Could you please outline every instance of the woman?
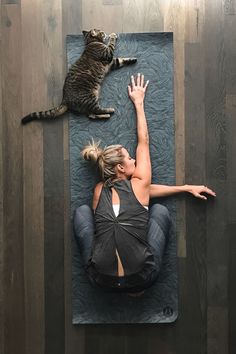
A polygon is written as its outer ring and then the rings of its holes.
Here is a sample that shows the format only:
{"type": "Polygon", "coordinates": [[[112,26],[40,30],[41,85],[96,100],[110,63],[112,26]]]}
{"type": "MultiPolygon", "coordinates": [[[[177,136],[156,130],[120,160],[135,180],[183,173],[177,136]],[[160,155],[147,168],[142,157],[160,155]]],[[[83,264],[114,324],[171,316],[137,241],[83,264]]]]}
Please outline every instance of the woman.
{"type": "Polygon", "coordinates": [[[88,274],[92,282],[106,289],[121,292],[138,293],[151,286],[156,279],[161,268],[162,258],[170,225],[170,219],[167,209],[161,205],[154,205],[148,212],[149,199],[152,197],[165,196],[184,191],[188,191],[197,197],[206,199],[202,192],[215,196],[214,192],[203,186],[164,186],[151,184],[151,165],[149,147],[149,134],[144,109],[144,100],[148,82],[145,83],[143,75],[138,74],[136,78],[131,77],[131,83],[128,87],[129,96],[133,103],[136,111],[137,127],[137,137],[136,160],[133,159],[122,145],[112,145],[102,149],[94,142],[83,149],[82,154],[85,159],[94,161],[98,164],[102,177],[103,182],[97,184],[94,191],[93,204],[96,231],[94,236],[93,214],[88,206],[82,206],[76,210],[75,219],[75,235],[82,253],[88,274]]]}

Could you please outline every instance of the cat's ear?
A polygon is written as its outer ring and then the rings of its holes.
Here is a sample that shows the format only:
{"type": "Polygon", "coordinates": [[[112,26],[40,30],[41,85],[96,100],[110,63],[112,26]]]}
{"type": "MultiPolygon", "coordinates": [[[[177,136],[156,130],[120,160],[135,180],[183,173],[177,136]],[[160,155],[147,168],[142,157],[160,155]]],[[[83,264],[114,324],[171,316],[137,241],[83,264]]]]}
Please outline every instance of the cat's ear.
{"type": "Polygon", "coordinates": [[[91,30],[91,36],[94,37],[96,36],[96,31],[95,30],[91,30]]]}
{"type": "Polygon", "coordinates": [[[87,36],[89,32],[84,30],[82,32],[84,37],[86,37],[87,36]]]}

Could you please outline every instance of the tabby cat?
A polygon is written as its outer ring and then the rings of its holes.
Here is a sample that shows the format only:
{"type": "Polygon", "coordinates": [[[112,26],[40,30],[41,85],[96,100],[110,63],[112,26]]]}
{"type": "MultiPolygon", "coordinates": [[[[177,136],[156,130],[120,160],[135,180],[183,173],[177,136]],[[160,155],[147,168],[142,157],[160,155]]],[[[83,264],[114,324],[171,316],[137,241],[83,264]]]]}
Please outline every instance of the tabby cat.
{"type": "Polygon", "coordinates": [[[106,34],[102,31],[93,28],[92,30],[83,32],[85,43],[85,49],[81,56],[71,67],[64,82],[62,103],[59,106],[49,110],[41,112],[35,112],[28,115],[22,119],[22,123],[25,124],[33,120],[52,119],[59,117],[68,111],[76,113],[84,113],[88,115],[88,117],[93,119],[100,118],[110,118],[110,114],[115,113],[113,108],[101,108],[98,101],[101,84],[106,74],[111,70],[127,65],[135,63],[138,59],[134,58],[115,58],[113,57],[117,36],[115,33],[109,35],[108,45],[105,44],[106,34]]]}

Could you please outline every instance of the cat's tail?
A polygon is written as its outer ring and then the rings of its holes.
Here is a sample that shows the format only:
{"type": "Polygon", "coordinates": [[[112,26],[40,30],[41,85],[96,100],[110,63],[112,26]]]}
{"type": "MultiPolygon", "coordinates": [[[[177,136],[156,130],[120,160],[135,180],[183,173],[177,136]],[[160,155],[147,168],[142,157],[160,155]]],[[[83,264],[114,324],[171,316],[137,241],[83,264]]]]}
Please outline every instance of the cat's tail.
{"type": "Polygon", "coordinates": [[[68,109],[67,105],[63,104],[61,104],[61,105],[52,109],[46,111],[38,112],[34,112],[22,118],[21,123],[24,125],[32,121],[37,120],[51,120],[55,118],[64,114],[68,109]]]}

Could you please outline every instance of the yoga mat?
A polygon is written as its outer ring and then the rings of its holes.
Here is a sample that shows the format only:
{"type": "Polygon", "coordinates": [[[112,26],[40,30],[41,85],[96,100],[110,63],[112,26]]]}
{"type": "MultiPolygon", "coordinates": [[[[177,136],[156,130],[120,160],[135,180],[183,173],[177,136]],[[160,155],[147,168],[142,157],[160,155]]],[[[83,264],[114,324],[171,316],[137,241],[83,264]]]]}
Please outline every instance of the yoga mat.
{"type": "MultiPolygon", "coordinates": [[[[84,116],[70,115],[69,129],[70,139],[70,171],[71,193],[71,216],[73,216],[75,208],[83,204],[87,204],[91,206],[93,189],[99,179],[96,171],[89,163],[82,160],[80,153],[83,147],[92,139],[101,140],[102,145],[121,144],[127,148],[131,155],[135,156],[136,140],[136,122],[134,108],[128,96],[127,87],[130,82],[130,76],[139,72],[145,74],[145,80],[150,80],[145,100],[145,109],[150,135],[150,149],[152,164],[152,183],[175,185],[174,113],[173,100],[173,33],[136,33],[134,34],[119,34],[114,56],[137,57],[137,63],[131,66],[122,68],[108,74],[103,83],[101,93],[101,104],[105,107],[115,107],[115,112],[109,120],[90,120],[84,116]]],[[[162,269],[156,283],[141,296],[135,298],[125,294],[106,293],[101,289],[96,289],[91,286],[82,266],[79,250],[72,234],[73,257],[72,262],[72,300],[73,324],[122,323],[163,323],[175,321],[178,314],[177,291],[176,240],[175,223],[176,225],[175,206],[173,198],[153,201],[165,204],[169,209],[173,221],[173,225],[165,252],[162,269]]],[[[68,67],[81,55],[84,48],[83,35],[68,35],[67,40],[68,67]]]]}

